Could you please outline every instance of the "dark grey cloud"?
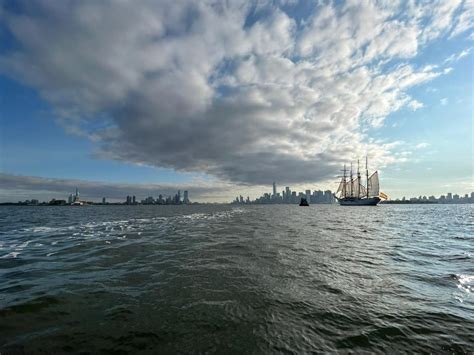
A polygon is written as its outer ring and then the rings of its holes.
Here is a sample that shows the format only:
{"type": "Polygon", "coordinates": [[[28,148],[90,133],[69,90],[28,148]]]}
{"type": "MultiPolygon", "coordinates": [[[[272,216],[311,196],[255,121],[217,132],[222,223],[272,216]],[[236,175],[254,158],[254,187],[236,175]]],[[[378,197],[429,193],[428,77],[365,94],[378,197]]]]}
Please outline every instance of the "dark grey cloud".
{"type": "Polygon", "coordinates": [[[18,2],[15,11],[3,6],[0,16],[17,42],[17,47],[0,56],[0,70],[36,88],[55,108],[59,119],[69,132],[83,135],[96,142],[98,157],[171,168],[181,171],[202,172],[233,183],[260,184],[275,180],[285,184],[327,180],[338,170],[340,163],[369,153],[374,165],[381,166],[395,162],[399,156],[392,151],[397,146],[389,142],[373,141],[366,136],[364,128],[381,126],[386,116],[403,107],[419,108],[423,105],[409,96],[408,89],[443,74],[443,69],[435,66],[415,67],[405,62],[417,55],[425,43],[449,32],[455,16],[462,16],[463,6],[459,1],[424,3],[329,3],[317,6],[304,22],[285,13],[284,9],[298,4],[293,2],[280,6],[279,2],[189,2],[163,0],[157,1],[84,1],[18,2]],[[382,70],[388,61],[398,64],[382,70]]]}

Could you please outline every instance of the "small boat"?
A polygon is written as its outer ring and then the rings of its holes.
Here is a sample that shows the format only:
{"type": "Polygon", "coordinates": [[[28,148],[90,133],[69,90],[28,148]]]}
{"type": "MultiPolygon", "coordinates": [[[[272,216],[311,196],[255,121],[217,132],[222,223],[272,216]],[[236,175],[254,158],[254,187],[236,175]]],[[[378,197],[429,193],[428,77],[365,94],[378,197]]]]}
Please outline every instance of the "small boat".
{"type": "Polygon", "coordinates": [[[306,198],[301,198],[301,202],[300,200],[299,206],[309,206],[309,204],[306,198]]]}
{"type": "Polygon", "coordinates": [[[353,174],[352,165],[348,176],[345,164],[344,166],[342,179],[336,194],[340,193],[339,197],[336,197],[340,205],[347,206],[376,206],[381,200],[381,198],[386,199],[389,197],[379,190],[379,183],[378,172],[376,171],[371,175],[369,177],[368,164],[368,160],[366,156],[366,187],[362,183],[362,178],[359,169],[359,163],[358,161],[357,174],[354,179],[353,174]]]}

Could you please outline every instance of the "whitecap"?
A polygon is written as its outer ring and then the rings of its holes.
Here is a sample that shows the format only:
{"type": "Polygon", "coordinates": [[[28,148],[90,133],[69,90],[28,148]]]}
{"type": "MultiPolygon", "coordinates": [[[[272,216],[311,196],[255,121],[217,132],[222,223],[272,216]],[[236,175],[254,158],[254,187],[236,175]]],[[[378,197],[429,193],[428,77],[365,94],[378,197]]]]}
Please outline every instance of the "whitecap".
{"type": "Polygon", "coordinates": [[[16,248],[24,249],[25,248],[33,241],[31,240],[29,240],[25,242],[16,246],[16,248]]]}
{"type": "Polygon", "coordinates": [[[10,252],[10,253],[3,256],[0,258],[17,258],[18,256],[19,254],[20,256],[20,252],[10,252]]]}
{"type": "Polygon", "coordinates": [[[35,227],[27,229],[25,229],[25,231],[30,232],[36,233],[51,232],[60,230],[60,228],[56,228],[44,226],[39,226],[41,227],[35,227]]]}

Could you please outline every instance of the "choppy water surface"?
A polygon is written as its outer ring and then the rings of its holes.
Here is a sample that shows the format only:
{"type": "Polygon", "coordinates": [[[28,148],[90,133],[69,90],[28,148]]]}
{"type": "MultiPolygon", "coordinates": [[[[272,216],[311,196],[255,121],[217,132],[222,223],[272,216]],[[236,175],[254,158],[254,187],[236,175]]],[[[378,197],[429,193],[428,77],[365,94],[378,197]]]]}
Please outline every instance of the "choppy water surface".
{"type": "Polygon", "coordinates": [[[472,353],[474,346],[474,228],[473,207],[468,205],[440,205],[357,207],[314,205],[309,207],[277,206],[96,206],[74,207],[0,207],[0,353],[129,352],[252,352],[346,352],[352,349],[358,352],[437,352],[472,353]]]}

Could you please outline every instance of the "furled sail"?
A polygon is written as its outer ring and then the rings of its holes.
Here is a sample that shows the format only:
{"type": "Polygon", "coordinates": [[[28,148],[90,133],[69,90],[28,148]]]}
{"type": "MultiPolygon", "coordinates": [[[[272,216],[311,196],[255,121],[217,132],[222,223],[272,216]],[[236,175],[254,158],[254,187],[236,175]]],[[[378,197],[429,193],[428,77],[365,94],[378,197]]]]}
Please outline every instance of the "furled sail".
{"type": "Polygon", "coordinates": [[[353,196],[350,194],[352,193],[351,182],[349,181],[345,183],[345,197],[349,197],[353,196]]]}
{"type": "Polygon", "coordinates": [[[359,188],[360,184],[360,180],[359,178],[355,178],[352,182],[353,190],[353,196],[356,197],[360,197],[360,190],[359,188]]]}
{"type": "Polygon", "coordinates": [[[378,196],[379,194],[379,185],[378,172],[376,171],[369,177],[368,182],[368,195],[371,196],[378,196]]]}
{"type": "Polygon", "coordinates": [[[345,183],[345,187],[343,181],[341,181],[338,188],[336,192],[336,194],[341,193],[340,197],[356,197],[363,198],[367,196],[367,190],[365,186],[360,183],[362,179],[355,178],[352,182],[348,181],[345,183]],[[351,192],[351,188],[352,190],[352,195],[351,192]]]}

